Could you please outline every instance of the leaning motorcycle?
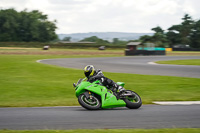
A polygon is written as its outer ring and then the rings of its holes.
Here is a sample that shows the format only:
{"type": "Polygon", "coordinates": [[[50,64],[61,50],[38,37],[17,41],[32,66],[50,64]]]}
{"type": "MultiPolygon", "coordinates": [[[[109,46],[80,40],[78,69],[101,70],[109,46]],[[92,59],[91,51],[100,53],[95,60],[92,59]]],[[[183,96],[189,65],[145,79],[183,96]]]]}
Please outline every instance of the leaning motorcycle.
{"type": "MultiPolygon", "coordinates": [[[[126,90],[121,93],[112,91],[101,84],[99,80],[95,81],[91,83],[88,81],[86,81],[86,77],[85,79],[79,79],[79,80],[76,85],[74,82],[73,86],[75,87],[75,92],[76,96],[78,99],[79,104],[83,107],[89,110],[95,110],[108,108],[121,107],[126,107],[130,109],[137,109],[141,107],[142,103],[142,101],[139,95],[135,92],[130,90],[126,90]]],[[[124,87],[125,83],[123,82],[117,82],[117,84],[123,87],[124,87]]]]}

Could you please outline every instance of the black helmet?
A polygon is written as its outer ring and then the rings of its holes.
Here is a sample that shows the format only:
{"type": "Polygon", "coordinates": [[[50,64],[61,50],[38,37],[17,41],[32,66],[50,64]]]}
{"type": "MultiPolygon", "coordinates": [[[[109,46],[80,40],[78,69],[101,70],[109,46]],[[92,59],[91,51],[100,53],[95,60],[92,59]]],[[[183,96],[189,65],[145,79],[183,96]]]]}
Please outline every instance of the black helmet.
{"type": "Polygon", "coordinates": [[[93,65],[87,65],[84,69],[84,73],[87,78],[89,78],[89,77],[94,75],[95,70],[93,65]]]}

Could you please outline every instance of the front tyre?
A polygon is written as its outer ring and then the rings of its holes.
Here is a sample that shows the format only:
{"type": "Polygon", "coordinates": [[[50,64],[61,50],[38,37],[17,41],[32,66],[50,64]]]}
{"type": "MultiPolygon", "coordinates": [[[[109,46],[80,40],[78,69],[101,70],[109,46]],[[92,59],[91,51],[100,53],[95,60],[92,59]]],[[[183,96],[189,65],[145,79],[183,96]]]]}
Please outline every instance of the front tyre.
{"type": "Polygon", "coordinates": [[[100,108],[101,107],[101,103],[99,99],[97,97],[93,96],[92,96],[89,98],[88,98],[83,94],[82,94],[78,96],[78,101],[81,106],[89,110],[96,110],[100,108]]]}
{"type": "Polygon", "coordinates": [[[128,95],[128,97],[127,95],[124,99],[125,104],[126,102],[126,107],[130,109],[137,109],[141,107],[142,103],[142,101],[140,97],[137,93],[130,90],[127,90],[123,93],[128,95]],[[130,95],[128,94],[132,94],[130,95]]]}

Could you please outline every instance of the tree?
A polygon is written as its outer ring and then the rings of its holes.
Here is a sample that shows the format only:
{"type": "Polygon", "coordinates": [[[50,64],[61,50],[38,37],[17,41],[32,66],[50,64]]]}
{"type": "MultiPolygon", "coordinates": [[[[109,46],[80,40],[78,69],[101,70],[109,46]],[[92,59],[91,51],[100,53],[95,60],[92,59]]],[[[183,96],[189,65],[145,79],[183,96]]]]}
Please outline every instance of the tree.
{"type": "Polygon", "coordinates": [[[70,41],[71,39],[71,37],[65,37],[61,40],[64,41],[70,41]]]}
{"type": "Polygon", "coordinates": [[[190,35],[190,41],[191,39],[190,43],[190,46],[194,48],[200,48],[200,20],[199,20],[195,23],[190,35]]]}
{"type": "Polygon", "coordinates": [[[156,32],[157,33],[159,33],[164,34],[164,30],[159,26],[156,27],[151,29],[152,30],[156,32]]]}
{"type": "Polygon", "coordinates": [[[113,38],[113,42],[112,43],[116,45],[124,45],[128,43],[127,41],[120,40],[117,38],[113,38]]]}
{"type": "Polygon", "coordinates": [[[182,23],[178,25],[174,25],[167,29],[170,31],[167,34],[167,38],[169,39],[171,47],[172,46],[176,44],[181,44],[186,45],[190,44],[190,34],[195,22],[191,19],[193,18],[187,14],[186,13],[182,19],[183,21],[182,23]]]}
{"type": "Polygon", "coordinates": [[[151,41],[157,45],[155,46],[163,47],[167,47],[168,45],[168,40],[166,34],[165,34],[163,29],[159,26],[156,27],[151,29],[151,30],[155,31],[154,35],[152,36],[151,41]]]}
{"type": "Polygon", "coordinates": [[[18,21],[19,17],[19,14],[13,9],[8,9],[6,10],[0,10],[0,41],[7,41],[18,40],[18,38],[16,32],[18,31],[19,27],[18,21]]]}
{"type": "Polygon", "coordinates": [[[119,39],[117,38],[113,38],[113,44],[119,44],[119,39]]]}
{"type": "Polygon", "coordinates": [[[152,42],[156,44],[156,46],[161,47],[168,47],[168,45],[169,43],[166,35],[161,33],[155,33],[152,37],[152,42]]]}
{"type": "Polygon", "coordinates": [[[173,45],[180,44],[185,45],[189,45],[194,48],[200,48],[200,20],[199,20],[195,22],[189,14],[185,14],[183,18],[181,19],[183,20],[181,24],[173,25],[172,26],[168,28],[168,32],[164,33],[166,32],[159,26],[156,27],[151,29],[151,30],[155,31],[154,35],[152,36],[144,35],[146,36],[141,36],[140,39],[143,42],[141,43],[151,42],[155,43],[158,46],[166,47],[167,46],[173,47],[173,45]]]}
{"type": "Polygon", "coordinates": [[[144,43],[151,42],[152,36],[146,35],[144,35],[142,36],[138,39],[142,41],[142,43],[144,43]]]}
{"type": "Polygon", "coordinates": [[[37,11],[39,10],[34,10],[29,12],[26,10],[20,11],[22,12],[17,12],[16,10],[12,9],[7,9],[5,10],[0,10],[0,41],[23,41],[28,42],[32,41],[45,42],[49,41],[54,40],[57,38],[55,31],[57,27],[55,26],[56,21],[48,21],[48,17],[41,12],[37,11]]]}
{"type": "Polygon", "coordinates": [[[181,28],[181,32],[180,32],[182,40],[181,41],[182,44],[190,44],[190,38],[189,37],[192,29],[194,25],[194,20],[193,22],[192,17],[187,14],[185,14],[185,16],[181,19],[184,21],[180,24],[182,24],[181,28]]]}
{"type": "Polygon", "coordinates": [[[154,35],[153,36],[145,35],[140,37],[140,41],[141,39],[142,43],[146,43],[148,42],[156,44],[156,46],[163,47],[169,46],[168,45],[168,40],[166,35],[165,34],[163,29],[159,26],[156,27],[151,29],[151,30],[155,31],[154,35]]]}
{"type": "Polygon", "coordinates": [[[84,38],[86,39],[81,40],[81,42],[86,41],[100,43],[110,43],[108,41],[101,39],[95,36],[91,36],[93,37],[84,38]]]}
{"type": "Polygon", "coordinates": [[[170,47],[174,47],[172,46],[176,44],[181,44],[181,34],[180,36],[181,29],[181,25],[175,25],[171,26],[169,29],[168,27],[168,32],[166,33],[167,37],[167,38],[169,41],[169,43],[170,47]]]}
{"type": "Polygon", "coordinates": [[[167,38],[169,43],[169,47],[173,47],[173,45],[178,44],[181,42],[180,35],[172,31],[170,31],[166,33],[167,38]]]}
{"type": "Polygon", "coordinates": [[[85,38],[82,40],[81,41],[81,42],[86,41],[92,42],[96,42],[100,39],[99,38],[95,36],[90,36],[92,37],[85,38]]]}

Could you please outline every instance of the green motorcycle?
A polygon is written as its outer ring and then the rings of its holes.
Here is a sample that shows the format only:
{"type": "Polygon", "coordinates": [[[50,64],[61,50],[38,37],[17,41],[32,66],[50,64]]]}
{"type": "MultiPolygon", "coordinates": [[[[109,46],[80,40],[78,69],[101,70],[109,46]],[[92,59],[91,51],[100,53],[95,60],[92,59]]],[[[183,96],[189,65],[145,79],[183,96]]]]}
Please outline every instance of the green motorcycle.
{"type": "MultiPolygon", "coordinates": [[[[125,91],[121,93],[112,91],[108,89],[99,82],[101,81],[98,80],[91,83],[88,81],[86,81],[86,77],[85,79],[79,79],[79,80],[76,85],[74,82],[73,86],[75,87],[75,92],[76,96],[78,99],[79,104],[83,107],[89,110],[93,110],[109,108],[120,107],[126,107],[130,109],[137,109],[141,107],[142,103],[142,101],[139,95],[136,93],[130,90],[125,90],[125,91]]],[[[117,84],[123,87],[124,87],[125,83],[121,82],[117,82],[117,84]]]]}

